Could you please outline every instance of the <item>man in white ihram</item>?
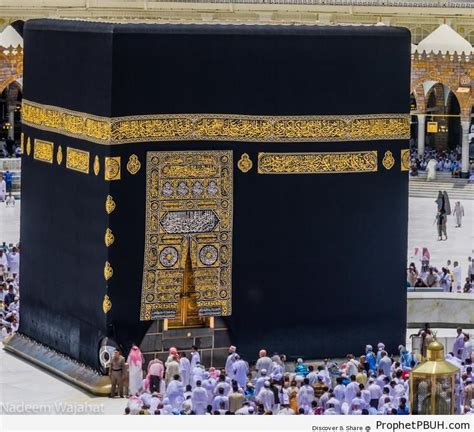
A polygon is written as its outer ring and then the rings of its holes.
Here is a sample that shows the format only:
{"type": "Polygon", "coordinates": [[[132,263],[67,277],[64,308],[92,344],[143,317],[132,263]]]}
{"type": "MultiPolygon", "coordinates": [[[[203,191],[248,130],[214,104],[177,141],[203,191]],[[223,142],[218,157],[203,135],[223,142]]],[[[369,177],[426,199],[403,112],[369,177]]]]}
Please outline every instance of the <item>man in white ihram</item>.
{"type": "Polygon", "coordinates": [[[392,362],[386,351],[382,351],[381,356],[381,358],[379,362],[379,369],[383,370],[384,375],[388,377],[392,376],[391,375],[391,370],[392,362]]]}
{"type": "Polygon", "coordinates": [[[462,292],[462,270],[460,266],[459,265],[458,261],[454,261],[453,266],[452,272],[453,274],[453,286],[452,291],[455,292],[462,292]]]}
{"type": "Polygon", "coordinates": [[[272,390],[270,388],[270,383],[269,381],[265,381],[264,386],[256,397],[257,401],[261,403],[264,407],[265,412],[269,412],[273,410],[273,407],[275,403],[274,394],[272,390]]]}
{"type": "Polygon", "coordinates": [[[243,359],[242,360],[238,354],[234,354],[234,362],[233,366],[234,378],[240,386],[241,388],[245,388],[247,381],[247,375],[249,371],[249,369],[247,364],[243,359]]]}
{"type": "Polygon", "coordinates": [[[175,375],[172,380],[169,384],[166,390],[166,398],[168,398],[170,405],[175,409],[179,408],[184,400],[184,391],[182,382],[180,380],[180,375],[175,375]]]}
{"type": "Polygon", "coordinates": [[[266,370],[268,374],[271,374],[271,370],[273,362],[268,356],[267,358],[267,351],[263,349],[262,348],[259,352],[259,358],[256,363],[257,377],[261,377],[261,370],[264,369],[266,370]]]}
{"type": "Polygon", "coordinates": [[[226,362],[225,366],[225,370],[226,376],[230,378],[230,379],[234,379],[233,362],[234,364],[234,355],[236,352],[236,347],[232,345],[232,346],[229,347],[229,353],[226,362]]]}
{"type": "Polygon", "coordinates": [[[263,387],[265,382],[268,381],[267,373],[266,369],[262,369],[260,372],[261,376],[255,380],[255,395],[258,395],[263,387]]]}
{"type": "Polygon", "coordinates": [[[200,380],[197,380],[195,389],[193,389],[191,398],[192,404],[192,409],[196,415],[201,415],[205,413],[208,403],[208,395],[207,390],[203,388],[200,380]]]}
{"type": "Polygon", "coordinates": [[[303,385],[300,389],[297,395],[297,399],[299,408],[303,408],[306,415],[311,409],[312,402],[315,400],[314,389],[309,385],[309,381],[306,377],[303,382],[303,385]]]}

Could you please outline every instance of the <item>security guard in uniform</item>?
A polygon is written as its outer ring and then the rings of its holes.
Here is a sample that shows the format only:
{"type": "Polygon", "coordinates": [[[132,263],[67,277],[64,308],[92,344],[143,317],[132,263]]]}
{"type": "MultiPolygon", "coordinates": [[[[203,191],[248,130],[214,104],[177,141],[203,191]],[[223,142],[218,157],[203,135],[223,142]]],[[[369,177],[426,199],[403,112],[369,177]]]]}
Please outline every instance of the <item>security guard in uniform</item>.
{"type": "Polygon", "coordinates": [[[124,398],[123,391],[123,379],[125,371],[125,361],[124,357],[120,355],[120,351],[116,350],[110,362],[109,375],[111,382],[111,393],[109,397],[114,398],[116,393],[116,388],[118,385],[118,390],[121,398],[124,398]]]}

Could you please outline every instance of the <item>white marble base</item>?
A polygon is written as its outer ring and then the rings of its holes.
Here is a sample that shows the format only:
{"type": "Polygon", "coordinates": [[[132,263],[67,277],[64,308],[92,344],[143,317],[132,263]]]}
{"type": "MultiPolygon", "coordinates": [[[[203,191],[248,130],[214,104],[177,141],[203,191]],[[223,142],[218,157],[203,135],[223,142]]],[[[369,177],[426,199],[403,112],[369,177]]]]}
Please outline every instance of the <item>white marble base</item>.
{"type": "Polygon", "coordinates": [[[408,327],[418,327],[414,324],[430,323],[434,326],[441,327],[457,327],[457,326],[474,328],[474,294],[448,293],[422,293],[417,292],[413,293],[408,293],[407,310],[407,317],[408,327]]]}

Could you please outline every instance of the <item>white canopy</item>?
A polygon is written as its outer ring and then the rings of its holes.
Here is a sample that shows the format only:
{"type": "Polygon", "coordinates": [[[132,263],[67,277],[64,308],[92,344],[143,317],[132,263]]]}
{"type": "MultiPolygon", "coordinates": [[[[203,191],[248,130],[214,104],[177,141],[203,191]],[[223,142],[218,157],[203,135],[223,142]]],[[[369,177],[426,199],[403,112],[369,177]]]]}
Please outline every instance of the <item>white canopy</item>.
{"type": "Polygon", "coordinates": [[[6,48],[10,46],[17,47],[19,44],[22,48],[23,46],[23,39],[13,27],[9,25],[0,34],[0,46],[6,48]]]}
{"type": "Polygon", "coordinates": [[[424,51],[428,54],[432,52],[436,54],[439,52],[452,54],[456,52],[459,54],[464,53],[469,55],[473,52],[473,48],[471,44],[447,24],[443,24],[425,38],[417,45],[416,52],[421,53],[424,51]]]}

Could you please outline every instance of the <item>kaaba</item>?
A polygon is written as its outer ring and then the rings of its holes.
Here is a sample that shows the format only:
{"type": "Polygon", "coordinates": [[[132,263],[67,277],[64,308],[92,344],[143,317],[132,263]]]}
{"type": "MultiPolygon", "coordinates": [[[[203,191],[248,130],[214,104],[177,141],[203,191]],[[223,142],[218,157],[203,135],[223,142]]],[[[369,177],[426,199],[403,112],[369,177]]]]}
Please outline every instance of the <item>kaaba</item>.
{"type": "Polygon", "coordinates": [[[24,24],[24,71],[21,242],[22,311],[19,334],[6,347],[31,360],[31,344],[47,349],[42,363],[54,370],[47,356],[57,355],[98,372],[101,368],[100,347],[113,342],[126,354],[134,342],[155,357],[173,344],[186,351],[192,343],[207,352],[202,363],[220,365],[230,342],[250,362],[261,348],[287,355],[288,359],[340,357],[381,341],[392,351],[406,339],[406,262],[408,202],[410,35],[407,29],[383,26],[333,26],[134,24],[39,19],[24,24]],[[206,340],[208,330],[219,334],[219,342],[206,340]]]}

